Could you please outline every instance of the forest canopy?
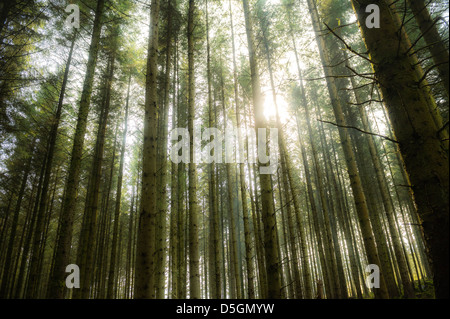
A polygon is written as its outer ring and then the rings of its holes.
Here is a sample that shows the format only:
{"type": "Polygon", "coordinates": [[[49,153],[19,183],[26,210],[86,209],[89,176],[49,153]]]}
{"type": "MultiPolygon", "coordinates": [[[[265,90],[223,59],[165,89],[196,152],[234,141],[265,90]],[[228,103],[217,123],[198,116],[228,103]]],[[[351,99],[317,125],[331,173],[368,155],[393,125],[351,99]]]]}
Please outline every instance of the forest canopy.
{"type": "Polygon", "coordinates": [[[0,299],[381,299],[449,298],[449,105],[448,42],[449,2],[445,0],[73,0],[0,0],[0,299]]]}

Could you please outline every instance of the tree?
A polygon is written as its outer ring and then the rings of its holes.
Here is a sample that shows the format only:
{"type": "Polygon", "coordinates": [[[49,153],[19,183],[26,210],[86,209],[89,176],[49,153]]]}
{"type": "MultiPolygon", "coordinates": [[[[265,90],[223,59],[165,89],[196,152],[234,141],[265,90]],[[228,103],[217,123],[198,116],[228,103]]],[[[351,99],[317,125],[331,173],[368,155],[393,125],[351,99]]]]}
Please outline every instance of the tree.
{"type": "Polygon", "coordinates": [[[195,96],[194,60],[194,45],[195,13],[196,9],[194,0],[189,0],[187,37],[188,39],[188,121],[189,143],[189,157],[190,161],[188,166],[189,178],[189,260],[190,294],[190,298],[195,299],[200,298],[200,285],[199,262],[199,220],[197,196],[197,182],[196,165],[194,161],[194,154],[195,150],[194,139],[195,96]]]}
{"type": "Polygon", "coordinates": [[[436,296],[442,298],[448,297],[448,237],[449,214],[448,207],[448,142],[441,135],[442,127],[437,127],[427,101],[430,97],[422,86],[422,78],[418,78],[416,69],[421,67],[413,64],[411,58],[408,54],[410,48],[405,45],[406,40],[403,33],[399,39],[396,32],[396,22],[392,16],[396,15],[385,1],[379,3],[381,21],[385,27],[382,37],[374,29],[370,29],[365,25],[367,1],[356,3],[352,1],[367,48],[370,53],[370,60],[373,66],[379,87],[387,108],[388,112],[410,181],[410,186],[414,196],[429,251],[429,257],[434,273],[434,281],[436,296]],[[388,86],[387,82],[396,84],[388,86]]]}
{"type": "Polygon", "coordinates": [[[156,222],[156,206],[157,202],[156,193],[156,188],[157,178],[156,174],[157,146],[157,114],[158,110],[157,81],[157,60],[159,17],[159,0],[153,0],[151,5],[148,49],[146,78],[144,136],[142,187],[142,193],[147,195],[141,197],[139,219],[139,228],[137,241],[135,286],[134,293],[136,298],[155,298],[155,273],[154,257],[156,244],[155,240],[156,222]]]}
{"type": "Polygon", "coordinates": [[[63,213],[60,220],[60,236],[57,244],[54,269],[49,281],[50,288],[47,295],[51,298],[56,298],[60,299],[64,297],[64,282],[65,268],[69,264],[71,247],[71,243],[73,227],[74,209],[76,202],[76,196],[80,173],[81,159],[82,155],[88,115],[95,69],[97,61],[97,56],[99,45],[103,11],[104,7],[104,0],[99,0],[97,4],[87,66],[79,107],[77,125],[73,141],[73,145],[65,192],[63,213]]]}
{"type": "MultiPolygon", "coordinates": [[[[265,257],[268,281],[267,284],[268,293],[267,298],[281,298],[281,285],[279,271],[279,257],[276,245],[276,221],[273,206],[273,202],[271,182],[271,176],[268,174],[260,174],[260,180],[262,207],[262,217],[264,225],[264,235],[265,257]]],[[[254,44],[253,26],[250,14],[249,4],[247,0],[243,0],[243,4],[247,37],[252,85],[252,96],[254,109],[255,125],[256,132],[260,128],[267,128],[267,124],[264,118],[262,107],[262,99],[260,85],[258,65],[256,59],[256,54],[254,44]]],[[[268,146],[268,139],[266,135],[265,141],[268,146]]]]}

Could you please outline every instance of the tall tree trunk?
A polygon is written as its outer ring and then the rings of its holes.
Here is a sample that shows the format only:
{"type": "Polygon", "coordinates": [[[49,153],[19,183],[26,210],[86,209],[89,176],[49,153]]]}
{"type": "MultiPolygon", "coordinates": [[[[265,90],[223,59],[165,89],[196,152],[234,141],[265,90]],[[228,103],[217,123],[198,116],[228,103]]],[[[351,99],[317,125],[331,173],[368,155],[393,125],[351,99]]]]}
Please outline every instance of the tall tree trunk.
{"type": "Polygon", "coordinates": [[[74,34],[73,36],[69,53],[65,68],[62,84],[60,91],[59,99],[55,115],[49,134],[49,148],[48,152],[44,178],[41,192],[39,200],[39,207],[36,224],[36,231],[33,239],[32,252],[32,257],[30,263],[30,283],[27,294],[28,298],[32,298],[35,296],[37,287],[39,286],[40,278],[39,279],[41,267],[38,266],[39,262],[39,254],[36,252],[42,247],[42,236],[44,224],[45,212],[47,201],[49,185],[55,151],[57,134],[61,116],[63,103],[73,51],[76,40],[76,35],[74,34]]]}
{"type": "Polygon", "coordinates": [[[97,221],[99,196],[102,172],[102,166],[104,154],[104,150],[105,138],[111,102],[111,91],[114,72],[115,52],[115,47],[110,54],[107,70],[107,76],[105,86],[105,94],[99,121],[99,124],[91,171],[91,179],[89,183],[88,190],[86,197],[86,204],[78,248],[77,257],[77,263],[80,268],[80,273],[85,275],[81,277],[80,284],[80,288],[74,291],[74,298],[88,298],[92,287],[93,271],[93,263],[95,243],[95,236],[97,228],[97,221]]]}
{"type": "Polygon", "coordinates": [[[190,285],[190,299],[196,299],[201,298],[200,291],[199,256],[199,220],[197,196],[197,183],[196,164],[194,161],[195,144],[194,146],[194,130],[195,104],[194,51],[194,45],[195,13],[196,9],[194,0],[189,0],[188,23],[188,31],[187,35],[188,39],[188,128],[190,139],[189,173],[189,263],[190,285]]]}
{"type": "MultiPolygon", "coordinates": [[[[216,166],[214,161],[209,164],[209,186],[210,208],[209,214],[210,222],[210,228],[209,233],[210,237],[209,256],[209,272],[210,294],[212,299],[219,299],[221,296],[221,286],[220,267],[221,263],[220,248],[219,217],[218,199],[216,189],[216,166]]],[[[209,127],[215,127],[215,118],[213,114],[213,104],[211,88],[212,81],[211,76],[211,64],[209,32],[209,23],[208,0],[206,0],[206,27],[207,49],[207,65],[208,99],[208,119],[209,127]]],[[[211,156],[214,156],[215,151],[214,148],[211,152],[211,156]]],[[[213,142],[212,135],[210,141],[213,142]]]]}
{"type": "Polygon", "coordinates": [[[419,27],[422,35],[425,40],[429,50],[433,58],[434,63],[439,72],[439,74],[443,82],[445,90],[446,90],[447,98],[449,97],[449,53],[444,41],[439,34],[436,24],[437,21],[432,19],[426,5],[425,0],[408,0],[408,4],[412,11],[419,27]]]}
{"type": "Polygon", "coordinates": [[[21,185],[19,191],[17,195],[17,200],[15,208],[11,225],[11,230],[9,234],[9,239],[6,252],[5,261],[3,268],[3,273],[1,282],[0,293],[0,298],[4,299],[8,297],[9,286],[14,278],[11,274],[12,269],[11,264],[13,251],[17,229],[22,202],[24,195],[29,174],[31,170],[31,165],[33,158],[35,138],[32,143],[33,147],[32,155],[29,158],[24,167],[22,180],[21,185]]]}
{"type": "MultiPolygon", "coordinates": [[[[378,184],[380,191],[386,215],[388,219],[389,232],[390,232],[399,269],[405,297],[410,298],[415,298],[414,289],[409,277],[406,260],[403,254],[402,247],[396,225],[395,220],[395,214],[396,214],[390,194],[380,158],[375,145],[374,139],[372,135],[366,134],[366,140],[374,167],[378,184]]],[[[364,131],[370,132],[371,130],[365,109],[362,106],[358,108],[362,122],[364,131]]],[[[357,86],[353,77],[351,77],[351,82],[352,86],[355,91],[356,102],[359,106],[363,102],[359,92],[355,89],[357,86]]]]}
{"type": "MultiPolygon", "coordinates": [[[[262,214],[264,226],[264,237],[265,255],[267,271],[268,298],[277,299],[281,297],[280,262],[276,243],[277,243],[276,223],[275,212],[273,208],[273,197],[271,185],[271,174],[260,174],[261,197],[262,205],[262,214]]],[[[259,128],[268,128],[263,112],[263,102],[261,92],[258,67],[256,57],[255,44],[248,0],[243,0],[244,13],[249,55],[251,73],[252,91],[252,96],[254,108],[255,126],[256,130],[259,128]]],[[[268,138],[266,137],[265,141],[268,146],[268,138]]],[[[264,167],[262,164],[260,168],[264,167]]]]}
{"type": "Polygon", "coordinates": [[[139,210],[139,227],[137,243],[135,283],[134,297],[138,299],[147,298],[155,298],[155,262],[154,257],[156,245],[155,238],[157,211],[156,212],[157,194],[157,169],[156,165],[157,157],[157,116],[158,112],[157,77],[158,73],[157,64],[159,17],[159,12],[160,4],[159,0],[152,0],[151,5],[149,37],[148,48],[146,80],[144,132],[143,167],[141,200],[139,210]]]}
{"type": "MultiPolygon", "coordinates": [[[[179,253],[178,270],[179,271],[177,280],[178,284],[177,288],[178,294],[178,298],[182,299],[186,298],[186,265],[185,261],[186,257],[186,242],[185,229],[186,227],[185,222],[187,209],[185,204],[186,198],[185,199],[186,185],[186,165],[184,162],[180,162],[177,166],[177,178],[178,182],[177,189],[177,212],[178,224],[179,244],[178,249],[179,253]]],[[[178,101],[177,116],[178,127],[186,127],[186,107],[184,102],[178,101]]],[[[179,96],[181,96],[180,92],[179,96]]]]}
{"type": "Polygon", "coordinates": [[[63,213],[60,219],[61,227],[60,237],[56,247],[54,271],[50,277],[47,297],[60,299],[64,298],[65,286],[64,280],[66,267],[70,262],[71,242],[72,238],[74,214],[76,204],[77,192],[80,176],[80,171],[83,148],[90,103],[93,82],[98,52],[104,4],[105,0],[99,0],[96,7],[93,31],[89,51],[89,55],[86,73],[81,96],[77,122],[68,173],[65,192],[65,196],[63,200],[63,213]]]}
{"type": "Polygon", "coordinates": [[[128,113],[130,92],[131,76],[131,72],[129,75],[126,102],[125,108],[124,127],[122,135],[122,140],[121,151],[118,175],[117,185],[115,206],[114,213],[114,225],[111,254],[109,269],[109,279],[107,288],[107,292],[106,299],[112,299],[114,295],[113,286],[116,276],[116,269],[117,239],[120,215],[121,199],[122,192],[123,170],[124,162],[125,158],[126,140],[128,129],[128,113]]]}
{"type": "MultiPolygon", "coordinates": [[[[328,209],[323,182],[324,179],[315,144],[313,138],[313,134],[309,112],[308,103],[306,99],[305,90],[303,84],[303,78],[298,62],[297,65],[298,73],[300,85],[302,102],[305,114],[305,119],[307,124],[308,134],[311,150],[313,157],[313,164],[317,182],[317,186],[319,193],[320,201],[322,209],[324,223],[325,241],[324,239],[325,254],[332,273],[337,275],[329,276],[332,287],[332,294],[333,298],[339,298],[346,297],[346,291],[341,290],[339,276],[341,276],[342,267],[338,267],[336,259],[335,250],[340,248],[332,246],[339,244],[337,242],[333,242],[330,217],[330,213],[328,209]]],[[[320,211],[318,211],[319,215],[320,211]]]]}
{"type": "Polygon", "coordinates": [[[172,50],[172,12],[174,9],[171,1],[169,0],[167,4],[167,30],[165,71],[163,93],[164,99],[158,115],[159,124],[158,133],[158,156],[157,167],[158,177],[157,186],[158,190],[157,213],[157,226],[156,261],[155,280],[156,298],[160,299],[164,298],[165,272],[165,262],[167,250],[166,235],[167,197],[167,145],[169,105],[170,96],[169,92],[170,88],[171,62],[172,50]]]}
{"type": "MultiPolygon", "coordinates": [[[[180,246],[178,227],[179,227],[178,210],[178,165],[173,160],[171,163],[171,202],[170,206],[171,210],[170,215],[170,237],[171,275],[172,277],[170,289],[172,299],[178,299],[178,289],[179,267],[179,244],[180,246]]],[[[175,48],[174,57],[173,83],[172,118],[172,129],[177,128],[178,103],[177,98],[179,81],[178,72],[179,69],[178,64],[178,50],[177,39],[175,36],[174,43],[175,48]]]]}
{"type": "Polygon", "coordinates": [[[434,281],[436,297],[441,298],[449,298],[449,220],[448,193],[449,189],[448,174],[448,141],[441,140],[440,133],[443,128],[437,126],[427,103],[430,98],[422,87],[415,68],[408,53],[409,48],[405,44],[406,40],[402,33],[399,38],[393,12],[386,1],[379,1],[380,17],[383,28],[382,34],[376,29],[369,29],[365,24],[367,14],[365,10],[370,1],[352,1],[364,38],[380,88],[404,161],[405,166],[410,178],[411,185],[429,251],[429,257],[434,273],[434,281]]]}
{"type": "MultiPolygon", "coordinates": [[[[320,122],[319,132],[322,148],[325,153],[325,157],[328,164],[333,193],[336,203],[337,219],[341,221],[341,227],[342,227],[349,257],[351,274],[355,286],[357,297],[362,299],[361,291],[360,287],[361,287],[357,265],[357,259],[356,257],[354,243],[351,237],[351,225],[346,217],[345,206],[341,190],[338,186],[336,179],[336,175],[334,172],[331,160],[329,145],[325,137],[325,133],[323,125],[323,122],[320,122]]],[[[322,119],[316,102],[316,110],[317,118],[321,121],[322,119]]],[[[336,167],[336,171],[340,168],[336,167]]]]}
{"type": "MultiPolygon", "coordinates": [[[[276,95],[276,91],[273,74],[272,61],[269,49],[267,30],[268,25],[263,21],[263,17],[259,17],[263,35],[263,41],[268,67],[271,88],[272,90],[273,102],[276,112],[276,118],[279,135],[278,142],[280,146],[281,167],[283,174],[283,181],[286,197],[286,205],[288,206],[286,212],[282,209],[282,213],[287,215],[288,222],[290,227],[289,231],[290,235],[290,244],[295,247],[295,240],[291,210],[291,205],[289,196],[288,176],[292,177],[290,168],[289,156],[287,155],[286,142],[279,115],[278,105],[276,95]]],[[[292,256],[294,279],[294,289],[296,298],[301,298],[302,294],[297,253],[295,248],[292,251],[292,256]]],[[[295,192],[293,192],[294,207],[296,215],[300,218],[299,229],[301,236],[301,245],[302,251],[306,257],[305,249],[306,245],[304,231],[304,224],[301,215],[299,204],[295,192]]],[[[302,258],[305,283],[306,297],[307,298],[311,299],[312,288],[309,273],[309,269],[307,265],[307,258],[302,258]]],[[[287,238],[285,236],[285,242],[287,242],[287,238]]],[[[262,11],[260,14],[264,14],[262,11]]]]}
{"type": "MultiPolygon", "coordinates": [[[[341,102],[338,96],[337,85],[330,68],[324,67],[324,71],[327,78],[327,83],[334,114],[339,127],[339,133],[346,161],[348,173],[351,183],[352,190],[359,221],[369,263],[371,264],[380,265],[380,262],[369,218],[369,213],[365,196],[363,191],[360,177],[358,173],[355,156],[351,146],[348,130],[345,128],[346,122],[343,112],[341,102]]],[[[317,9],[313,0],[308,0],[308,5],[310,12],[322,62],[324,66],[328,66],[332,65],[324,40],[320,35],[321,26],[319,20],[317,9]]],[[[380,272],[380,288],[374,290],[374,293],[377,298],[389,298],[383,274],[380,272]]]]}
{"type": "MultiPolygon", "coordinates": [[[[256,176],[254,173],[253,166],[251,169],[249,161],[247,163],[247,170],[249,173],[249,192],[251,204],[251,211],[255,242],[256,258],[257,262],[255,264],[258,276],[259,284],[259,298],[263,298],[267,295],[266,291],[267,283],[267,275],[265,266],[264,261],[263,243],[261,237],[261,233],[259,217],[259,206],[257,197],[256,192],[256,176]],[[253,190],[253,189],[255,189],[255,194],[253,190]]],[[[250,154],[248,139],[249,140],[248,134],[245,141],[245,149],[247,154],[250,154]]],[[[244,127],[246,132],[248,131],[246,110],[244,107],[244,122],[245,126],[244,127]]]]}
{"type": "MultiPolygon", "coordinates": [[[[244,235],[246,254],[247,279],[248,299],[255,299],[254,273],[253,255],[254,255],[249,224],[249,214],[247,200],[247,193],[245,183],[245,173],[243,160],[239,164],[241,199],[243,210],[244,235]]],[[[241,121],[240,106],[238,88],[237,71],[235,47],[235,42],[233,19],[231,5],[231,0],[229,2],[230,22],[232,41],[233,63],[234,96],[235,100],[236,120],[238,131],[238,143],[239,151],[243,150],[243,144],[241,132],[241,121]]],[[[243,158],[244,154],[239,155],[243,158]]]]}
{"type": "Polygon", "coordinates": [[[99,247],[102,247],[101,251],[102,255],[102,260],[105,261],[101,266],[100,281],[100,287],[98,293],[99,298],[106,298],[106,285],[108,270],[108,265],[107,261],[109,256],[109,249],[110,233],[112,218],[112,213],[110,209],[111,188],[112,188],[115,170],[116,154],[117,148],[117,144],[118,127],[119,123],[117,123],[115,129],[114,139],[110,167],[109,175],[107,185],[106,196],[104,203],[104,225],[103,236],[99,238],[100,240],[99,247]]]}
{"type": "MultiPolygon", "coordinates": [[[[230,247],[231,276],[235,286],[235,297],[233,298],[240,299],[241,297],[241,284],[240,280],[241,274],[241,269],[238,262],[239,257],[238,250],[238,243],[239,235],[237,234],[236,215],[235,207],[234,203],[235,199],[234,195],[232,179],[232,163],[225,163],[226,178],[227,192],[227,198],[229,207],[228,210],[229,225],[230,237],[230,247]]],[[[227,120],[225,102],[225,94],[223,70],[223,66],[221,64],[220,69],[220,80],[221,99],[223,118],[224,132],[227,128],[227,120]]]]}

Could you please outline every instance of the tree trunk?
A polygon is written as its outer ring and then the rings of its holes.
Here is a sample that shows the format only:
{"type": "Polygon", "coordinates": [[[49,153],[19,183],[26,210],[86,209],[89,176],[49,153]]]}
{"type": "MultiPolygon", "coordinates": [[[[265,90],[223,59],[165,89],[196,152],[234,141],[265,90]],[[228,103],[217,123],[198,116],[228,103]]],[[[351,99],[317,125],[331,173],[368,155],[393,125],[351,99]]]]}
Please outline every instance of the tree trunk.
{"type": "Polygon", "coordinates": [[[448,97],[449,97],[449,55],[448,48],[446,48],[445,43],[440,36],[436,26],[436,21],[432,19],[426,5],[425,0],[408,0],[408,4],[414,15],[423,37],[433,58],[434,63],[438,70],[448,97]]]}
{"type": "Polygon", "coordinates": [[[403,34],[399,38],[394,17],[395,13],[384,0],[379,2],[381,22],[383,26],[382,35],[375,29],[369,29],[365,24],[366,15],[365,10],[370,1],[352,1],[376,75],[400,149],[411,184],[429,251],[429,257],[434,273],[434,281],[436,297],[441,298],[449,298],[449,279],[448,268],[449,250],[448,163],[448,141],[442,141],[439,135],[442,128],[437,126],[427,102],[430,97],[422,87],[408,52],[408,47],[404,45],[405,41],[403,34]]]}
{"type": "MultiPolygon", "coordinates": [[[[13,219],[11,225],[11,231],[9,235],[9,239],[6,252],[5,261],[3,268],[3,274],[1,282],[0,293],[0,298],[4,299],[8,297],[9,286],[12,281],[11,274],[12,268],[11,266],[12,256],[15,240],[22,201],[23,200],[29,173],[30,173],[33,156],[31,155],[26,163],[23,171],[23,175],[20,188],[17,196],[17,200],[16,205],[14,210],[13,219]]],[[[34,153],[34,148],[35,138],[32,143],[33,148],[32,155],[34,153]]]]}
{"type": "MultiPolygon", "coordinates": [[[[351,146],[348,130],[345,128],[346,122],[339,97],[335,80],[331,71],[328,67],[324,67],[325,74],[327,77],[327,83],[335,117],[339,126],[339,133],[346,161],[348,173],[351,183],[352,190],[359,221],[369,263],[371,264],[380,265],[380,262],[370,222],[368,209],[360,178],[358,172],[354,153],[351,146]]],[[[308,5],[312,19],[321,58],[323,66],[328,66],[332,65],[325,43],[323,38],[319,36],[321,27],[319,21],[317,9],[313,0],[308,0],[308,5]]],[[[377,298],[387,298],[389,297],[384,280],[384,276],[380,272],[380,288],[374,290],[374,293],[377,298]]]]}
{"type": "Polygon", "coordinates": [[[135,293],[134,297],[138,299],[149,298],[155,298],[155,262],[154,257],[156,245],[156,241],[155,233],[156,229],[157,177],[157,169],[156,165],[157,157],[157,115],[158,111],[157,78],[158,73],[157,64],[158,41],[159,19],[159,10],[160,4],[159,0],[152,0],[151,7],[150,20],[146,80],[145,105],[144,134],[143,167],[141,200],[139,211],[139,227],[137,243],[135,283],[135,293]]]}
{"type": "MultiPolygon", "coordinates": [[[[255,299],[254,275],[253,252],[253,247],[251,243],[251,236],[249,224],[249,216],[247,200],[247,195],[245,183],[245,177],[244,164],[241,160],[239,164],[241,199],[243,210],[244,232],[246,255],[247,279],[248,299],[255,299]]],[[[243,150],[243,143],[241,133],[241,119],[238,86],[237,71],[235,47],[235,42],[233,19],[231,5],[231,0],[229,2],[230,22],[232,41],[233,63],[233,70],[234,92],[236,116],[236,120],[238,131],[238,145],[239,151],[243,150]]],[[[244,157],[244,154],[240,154],[241,157],[244,157]]]]}
{"type": "Polygon", "coordinates": [[[74,215],[77,196],[77,192],[80,176],[80,171],[83,148],[91,96],[100,38],[101,27],[102,25],[101,21],[103,13],[104,4],[105,0],[99,0],[96,7],[94,24],[90,47],[86,73],[81,96],[77,124],[73,141],[73,147],[69,166],[68,175],[63,203],[63,213],[60,220],[61,228],[60,237],[56,247],[55,263],[53,272],[49,281],[49,288],[47,297],[60,299],[64,298],[65,288],[65,268],[70,262],[71,243],[72,237],[74,215]]]}
{"type": "Polygon", "coordinates": [[[114,281],[113,279],[116,277],[116,266],[117,240],[117,236],[119,224],[120,215],[121,199],[122,191],[123,169],[125,157],[126,140],[128,129],[127,120],[128,122],[128,113],[130,92],[131,72],[128,81],[128,86],[125,109],[124,126],[122,136],[122,140],[120,160],[119,166],[115,205],[114,216],[114,226],[112,244],[111,255],[110,260],[107,293],[106,299],[112,299],[114,295],[113,287],[114,281]]]}
{"type": "Polygon", "coordinates": [[[201,298],[200,289],[199,256],[199,220],[197,196],[197,183],[196,164],[194,161],[195,144],[194,146],[194,130],[195,104],[194,51],[194,42],[195,4],[194,0],[189,0],[188,25],[188,31],[187,35],[188,39],[188,129],[190,137],[190,144],[189,181],[189,263],[190,285],[190,299],[196,299],[201,298]]]}
{"type": "MultiPolygon", "coordinates": [[[[405,297],[410,298],[415,298],[413,286],[409,278],[406,260],[402,250],[399,235],[397,231],[395,220],[395,211],[382,166],[375,144],[373,136],[366,134],[366,140],[374,167],[378,184],[380,191],[386,215],[388,219],[389,232],[390,232],[399,269],[405,297]]],[[[358,108],[362,122],[364,131],[371,132],[366,112],[362,106],[358,108]]],[[[358,91],[355,91],[356,103],[360,104],[363,102],[358,91]]],[[[351,79],[352,86],[354,90],[357,86],[352,76],[351,79]]]]}
{"type": "Polygon", "coordinates": [[[77,263],[80,268],[80,273],[85,275],[80,277],[80,289],[74,290],[74,297],[84,299],[89,297],[92,285],[93,273],[93,263],[95,243],[95,235],[97,228],[99,194],[100,188],[105,139],[111,101],[111,91],[114,72],[115,52],[115,48],[113,48],[114,51],[110,53],[108,64],[103,105],[101,111],[98,130],[91,171],[91,178],[86,196],[86,204],[77,252],[77,263]]]}
{"type": "MultiPolygon", "coordinates": [[[[277,299],[281,297],[280,262],[277,247],[276,219],[273,207],[273,197],[271,185],[271,174],[260,174],[261,199],[262,203],[262,214],[264,226],[264,236],[265,256],[267,271],[267,283],[268,293],[267,298],[277,299]]],[[[252,96],[254,108],[255,125],[255,129],[262,128],[268,128],[263,112],[263,108],[259,76],[259,72],[256,57],[255,44],[248,0],[243,0],[243,4],[250,63],[252,90],[252,96]]],[[[265,141],[268,146],[267,135],[265,141]]],[[[264,166],[260,164],[258,167],[263,168],[264,166]]]]}

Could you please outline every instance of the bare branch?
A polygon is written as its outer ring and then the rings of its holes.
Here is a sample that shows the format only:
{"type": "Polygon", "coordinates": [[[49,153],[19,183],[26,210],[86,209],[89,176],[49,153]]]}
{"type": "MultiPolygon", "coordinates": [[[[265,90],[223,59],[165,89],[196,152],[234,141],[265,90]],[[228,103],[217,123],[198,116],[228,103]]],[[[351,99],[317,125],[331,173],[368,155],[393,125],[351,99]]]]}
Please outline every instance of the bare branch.
{"type": "Polygon", "coordinates": [[[420,85],[421,82],[424,81],[429,72],[433,69],[439,66],[444,64],[448,64],[449,62],[447,61],[445,61],[434,65],[431,67],[425,72],[424,73],[422,77],[418,82],[417,84],[420,85]]]}
{"type": "Polygon", "coordinates": [[[357,76],[359,76],[370,80],[381,84],[378,80],[367,75],[371,75],[373,73],[359,73],[353,69],[349,66],[346,65],[346,67],[350,70],[357,76]]]}
{"type": "Polygon", "coordinates": [[[317,121],[330,124],[338,127],[345,128],[354,129],[362,133],[380,137],[387,140],[398,144],[399,142],[386,136],[370,132],[365,131],[353,126],[339,125],[339,124],[323,120],[317,119],[317,121]]]}
{"type": "Polygon", "coordinates": [[[328,30],[344,44],[347,49],[351,52],[364,59],[372,64],[377,64],[373,62],[373,61],[366,57],[361,54],[353,49],[338,35],[325,23],[324,23],[328,30]]]}

